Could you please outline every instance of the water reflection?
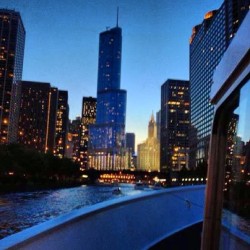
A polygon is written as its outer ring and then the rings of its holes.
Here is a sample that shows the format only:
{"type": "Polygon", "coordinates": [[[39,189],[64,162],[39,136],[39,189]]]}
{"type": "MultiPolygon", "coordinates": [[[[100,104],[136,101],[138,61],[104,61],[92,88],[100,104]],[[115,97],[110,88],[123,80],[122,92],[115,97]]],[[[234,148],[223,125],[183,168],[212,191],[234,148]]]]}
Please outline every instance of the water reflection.
{"type": "Polygon", "coordinates": [[[0,195],[0,239],[29,227],[43,222],[65,213],[72,211],[72,210],[91,205],[107,200],[123,196],[139,194],[143,190],[134,190],[133,186],[125,184],[121,186],[122,192],[119,196],[112,193],[113,187],[109,186],[84,186],[64,189],[43,191],[31,192],[16,193],[0,195]]]}

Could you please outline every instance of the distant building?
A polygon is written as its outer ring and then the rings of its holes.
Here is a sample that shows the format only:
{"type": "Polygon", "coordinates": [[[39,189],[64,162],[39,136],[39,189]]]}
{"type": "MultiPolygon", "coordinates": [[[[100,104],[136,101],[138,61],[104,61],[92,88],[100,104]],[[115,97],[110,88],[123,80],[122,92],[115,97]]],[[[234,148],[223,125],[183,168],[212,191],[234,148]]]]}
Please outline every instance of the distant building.
{"type": "Polygon", "coordinates": [[[55,144],[54,155],[60,157],[58,158],[62,158],[66,156],[66,147],[68,128],[69,113],[68,96],[68,91],[59,90],[58,95],[58,99],[56,117],[56,127],[55,140],[55,144]]]}
{"type": "Polygon", "coordinates": [[[160,144],[158,139],[157,138],[157,128],[155,120],[153,114],[152,115],[148,125],[148,137],[145,142],[138,145],[137,150],[137,170],[150,171],[160,171],[160,144]]]}
{"type": "Polygon", "coordinates": [[[21,90],[20,107],[19,117],[18,142],[26,146],[37,150],[44,153],[50,151],[52,154],[55,140],[55,128],[57,104],[57,92],[58,92],[56,88],[51,88],[50,84],[48,83],[25,81],[19,82],[21,90]]]}
{"type": "Polygon", "coordinates": [[[133,133],[126,133],[126,148],[129,149],[129,150],[132,154],[133,156],[135,153],[135,134],[133,133]]]}
{"type": "Polygon", "coordinates": [[[17,84],[22,78],[23,64],[24,53],[25,37],[25,31],[23,23],[19,12],[11,10],[4,9],[0,9],[0,143],[7,143],[16,142],[17,138],[18,128],[18,114],[19,108],[18,104],[20,100],[19,91],[17,84]]]}
{"type": "Polygon", "coordinates": [[[121,89],[120,88],[121,65],[122,47],[122,32],[121,28],[117,26],[117,27],[110,29],[100,33],[99,42],[99,57],[98,70],[97,93],[97,105],[96,122],[94,125],[90,125],[89,133],[90,137],[89,144],[89,166],[101,170],[121,170],[127,168],[126,160],[125,141],[125,129],[126,107],[126,91],[121,89]]]}
{"type": "Polygon", "coordinates": [[[130,169],[134,169],[136,167],[135,160],[135,134],[133,133],[126,133],[125,138],[126,138],[125,141],[126,149],[127,153],[126,151],[128,162],[128,168],[130,169]]]}
{"type": "Polygon", "coordinates": [[[96,98],[92,97],[83,97],[82,104],[82,113],[81,124],[80,141],[79,154],[81,169],[86,169],[88,166],[88,160],[89,156],[88,152],[89,142],[89,125],[91,124],[95,124],[96,120],[96,102],[97,102],[96,98]]]}
{"type": "Polygon", "coordinates": [[[67,150],[66,154],[68,158],[70,158],[75,162],[79,163],[80,165],[80,148],[81,122],[81,117],[75,117],[77,118],[69,122],[69,127],[67,143],[67,150]]]}
{"type": "Polygon", "coordinates": [[[165,172],[170,171],[179,171],[183,167],[188,167],[189,136],[190,120],[190,96],[189,81],[169,79],[161,87],[161,114],[160,153],[160,161],[161,171],[165,172]]]}
{"type": "Polygon", "coordinates": [[[208,154],[208,149],[214,108],[210,102],[210,92],[213,82],[212,77],[214,72],[224,53],[229,45],[244,17],[249,10],[250,0],[225,0],[218,10],[211,11],[206,14],[202,23],[193,28],[190,40],[190,89],[192,105],[191,106],[191,115],[192,131],[193,135],[190,142],[190,167],[194,168],[201,164],[207,164],[208,154]]]}

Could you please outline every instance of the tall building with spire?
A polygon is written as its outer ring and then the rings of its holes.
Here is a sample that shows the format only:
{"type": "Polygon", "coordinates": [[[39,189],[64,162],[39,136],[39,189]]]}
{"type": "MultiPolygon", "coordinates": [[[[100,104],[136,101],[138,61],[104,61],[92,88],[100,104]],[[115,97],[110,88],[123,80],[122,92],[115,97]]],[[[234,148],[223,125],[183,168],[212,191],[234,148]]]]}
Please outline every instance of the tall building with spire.
{"type": "Polygon", "coordinates": [[[18,105],[20,96],[19,89],[17,82],[22,79],[23,61],[24,55],[25,33],[25,29],[19,12],[13,11],[15,10],[0,9],[0,143],[7,143],[16,142],[17,138],[18,126],[18,112],[19,108],[18,105]]]}
{"type": "Polygon", "coordinates": [[[154,118],[154,115],[152,113],[148,126],[148,137],[145,142],[138,145],[137,152],[137,168],[138,170],[149,171],[159,171],[160,169],[160,144],[158,139],[157,138],[157,127],[156,122],[154,118]]]}
{"type": "Polygon", "coordinates": [[[118,20],[117,22],[117,26],[100,33],[99,40],[99,56],[98,69],[97,92],[97,106],[96,121],[95,125],[90,125],[89,134],[89,167],[91,167],[102,170],[118,170],[127,168],[125,157],[125,129],[126,107],[126,90],[120,89],[121,66],[122,46],[122,29],[118,25],[118,20]]]}

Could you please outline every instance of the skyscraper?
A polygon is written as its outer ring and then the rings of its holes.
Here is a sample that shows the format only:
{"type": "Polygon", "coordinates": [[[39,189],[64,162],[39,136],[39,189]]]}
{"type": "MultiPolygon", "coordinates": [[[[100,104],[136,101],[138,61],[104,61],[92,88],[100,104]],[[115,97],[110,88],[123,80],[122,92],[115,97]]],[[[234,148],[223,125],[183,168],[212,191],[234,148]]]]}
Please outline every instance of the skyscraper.
{"type": "Polygon", "coordinates": [[[69,114],[68,97],[68,91],[59,90],[58,95],[57,109],[56,116],[56,127],[55,140],[55,144],[54,155],[59,156],[57,157],[61,158],[65,157],[66,151],[66,145],[68,129],[68,118],[69,114]]]}
{"type": "Polygon", "coordinates": [[[190,80],[191,106],[191,121],[193,134],[190,139],[190,167],[192,168],[206,164],[208,156],[208,148],[210,136],[211,125],[214,111],[214,107],[210,103],[210,92],[212,83],[212,77],[215,70],[223,55],[244,17],[249,9],[250,4],[250,0],[225,0],[218,10],[211,11],[206,14],[202,23],[193,28],[190,40],[190,80]]]}
{"type": "Polygon", "coordinates": [[[81,126],[80,143],[79,152],[80,164],[82,169],[86,169],[88,166],[88,157],[89,137],[89,125],[94,124],[95,124],[96,120],[96,98],[90,97],[83,97],[82,104],[82,113],[81,126]]]}
{"type": "Polygon", "coordinates": [[[189,139],[190,117],[190,98],[189,81],[168,79],[161,87],[161,122],[160,145],[160,163],[161,171],[165,172],[168,171],[179,171],[182,167],[187,167],[188,163],[189,139]]]}
{"type": "Polygon", "coordinates": [[[18,142],[29,147],[37,150],[44,153],[50,151],[52,154],[55,140],[55,127],[57,104],[57,88],[51,88],[49,83],[38,82],[24,81],[20,82],[21,87],[21,91],[19,119],[18,142]]]}
{"type": "Polygon", "coordinates": [[[17,141],[18,117],[18,112],[19,108],[17,104],[20,98],[17,84],[17,81],[21,80],[22,76],[23,64],[24,53],[25,35],[25,31],[20,14],[20,13],[12,10],[0,9],[0,143],[9,143],[17,141]]]}
{"type": "Polygon", "coordinates": [[[145,142],[138,145],[137,150],[137,168],[138,170],[151,171],[159,171],[160,169],[160,144],[158,139],[157,138],[157,126],[154,117],[153,113],[148,124],[148,137],[145,142]]]}
{"type": "Polygon", "coordinates": [[[98,169],[115,170],[126,168],[124,159],[125,141],[125,128],[126,106],[126,91],[121,89],[120,88],[121,65],[122,45],[122,31],[118,24],[115,28],[109,29],[101,33],[99,39],[99,56],[98,69],[97,92],[97,105],[96,124],[90,126],[89,134],[90,136],[89,150],[90,158],[90,166],[98,169]]]}

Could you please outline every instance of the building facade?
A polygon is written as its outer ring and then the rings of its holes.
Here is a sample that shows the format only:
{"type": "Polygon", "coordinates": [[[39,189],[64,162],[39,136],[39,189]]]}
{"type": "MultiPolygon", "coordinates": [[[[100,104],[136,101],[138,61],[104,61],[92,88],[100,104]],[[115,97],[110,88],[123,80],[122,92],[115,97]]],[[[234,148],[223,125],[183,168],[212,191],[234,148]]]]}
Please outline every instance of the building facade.
{"type": "Polygon", "coordinates": [[[25,29],[19,12],[11,10],[4,9],[0,9],[0,143],[7,143],[16,142],[17,138],[18,124],[18,113],[19,109],[18,105],[20,96],[18,95],[19,91],[18,86],[16,85],[18,81],[22,79],[23,63],[24,54],[25,38],[25,29]]]}
{"type": "Polygon", "coordinates": [[[135,149],[135,134],[133,133],[126,133],[125,136],[125,141],[126,151],[128,162],[128,168],[130,169],[134,169],[136,168],[136,164],[135,149]]]}
{"type": "Polygon", "coordinates": [[[190,139],[190,167],[194,168],[200,165],[207,164],[210,135],[212,119],[214,112],[214,108],[210,103],[210,98],[209,98],[211,87],[213,82],[212,77],[214,72],[224,53],[234,36],[241,22],[249,9],[250,1],[248,0],[225,0],[218,10],[211,11],[206,14],[202,23],[193,28],[190,40],[190,72],[191,110],[192,135],[190,139]]]}
{"type": "Polygon", "coordinates": [[[68,91],[59,90],[58,93],[57,111],[56,114],[56,125],[55,138],[55,142],[54,155],[60,158],[64,158],[66,155],[67,136],[68,130],[69,111],[68,98],[68,91]]]}
{"type": "Polygon", "coordinates": [[[50,151],[52,154],[55,140],[55,128],[57,104],[57,88],[51,88],[50,84],[48,83],[26,81],[22,81],[19,83],[21,86],[20,109],[19,113],[18,134],[18,143],[19,143],[43,153],[50,151]]]}
{"type": "Polygon", "coordinates": [[[50,88],[49,97],[49,120],[48,127],[49,135],[47,139],[46,152],[49,152],[54,154],[55,147],[55,143],[56,125],[57,116],[58,102],[58,96],[59,92],[57,88],[56,87],[52,87],[50,88]]]}
{"type": "Polygon", "coordinates": [[[66,149],[67,147],[66,154],[67,158],[71,158],[74,162],[76,162],[80,164],[80,148],[81,122],[81,117],[77,117],[73,120],[69,121],[69,129],[68,133],[67,144],[66,149]]]}
{"type": "Polygon", "coordinates": [[[161,111],[159,110],[156,114],[156,119],[157,133],[157,138],[160,142],[161,125],[161,111]]]}
{"type": "Polygon", "coordinates": [[[160,149],[161,147],[160,156],[160,166],[162,172],[173,171],[180,171],[184,167],[188,167],[189,136],[190,120],[190,90],[189,81],[169,79],[161,87],[161,118],[160,149]]]}
{"type": "Polygon", "coordinates": [[[81,169],[85,169],[88,168],[88,160],[89,156],[88,152],[89,144],[89,125],[94,124],[95,124],[96,120],[96,107],[97,99],[93,97],[83,97],[82,104],[82,112],[80,141],[79,154],[81,169]]]}
{"type": "Polygon", "coordinates": [[[144,143],[138,144],[137,151],[137,170],[148,171],[160,171],[160,144],[158,139],[157,138],[157,126],[154,117],[153,113],[148,124],[148,137],[144,143]]]}
{"type": "Polygon", "coordinates": [[[122,31],[118,26],[100,33],[99,42],[99,55],[98,70],[97,93],[97,103],[96,124],[90,126],[89,133],[90,137],[89,144],[89,166],[97,169],[110,170],[118,170],[127,168],[125,158],[125,129],[126,107],[126,91],[121,89],[120,88],[121,65],[122,45],[122,31]]]}

